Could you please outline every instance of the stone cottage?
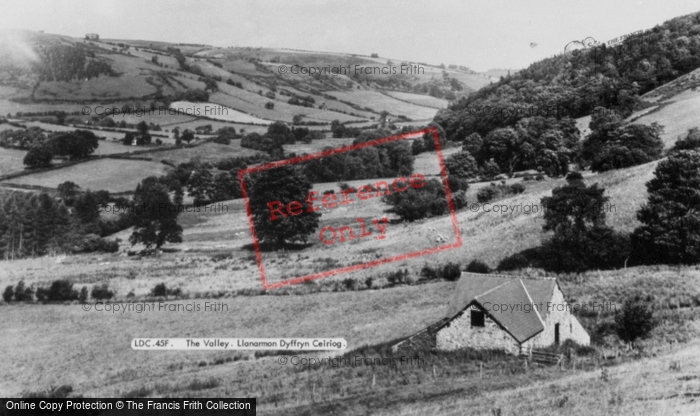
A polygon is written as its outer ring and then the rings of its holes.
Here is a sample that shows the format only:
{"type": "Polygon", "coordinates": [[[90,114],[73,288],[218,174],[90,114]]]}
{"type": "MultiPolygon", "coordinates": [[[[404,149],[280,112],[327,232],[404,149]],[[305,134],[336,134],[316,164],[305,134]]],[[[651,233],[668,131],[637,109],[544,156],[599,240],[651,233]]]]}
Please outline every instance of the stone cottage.
{"type": "Polygon", "coordinates": [[[428,344],[439,350],[453,350],[466,347],[481,349],[501,349],[514,354],[525,352],[530,348],[540,348],[558,344],[570,339],[581,345],[590,345],[590,337],[572,313],[573,309],[567,302],[555,278],[534,279],[484,274],[463,273],[456,286],[454,295],[443,319],[394,347],[408,347],[413,344],[428,344]]]}

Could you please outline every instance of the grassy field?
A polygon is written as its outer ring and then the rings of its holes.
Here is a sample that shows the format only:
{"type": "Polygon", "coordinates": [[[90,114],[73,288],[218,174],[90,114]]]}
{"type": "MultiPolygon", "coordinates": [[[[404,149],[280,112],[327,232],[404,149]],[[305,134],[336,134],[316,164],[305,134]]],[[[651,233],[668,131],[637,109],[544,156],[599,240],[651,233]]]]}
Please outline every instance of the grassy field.
{"type": "MultiPolygon", "coordinates": [[[[309,297],[256,296],[219,299],[227,304],[229,311],[220,313],[175,313],[166,311],[123,314],[114,314],[95,311],[85,313],[79,305],[17,306],[0,305],[1,315],[0,330],[4,335],[0,341],[0,349],[7,352],[0,366],[4,376],[0,382],[0,392],[7,396],[17,395],[23,390],[61,384],[72,384],[76,390],[89,396],[114,396],[139,384],[160,381],[174,384],[181,378],[193,377],[200,369],[197,364],[202,360],[210,361],[233,354],[222,351],[214,353],[197,351],[166,352],[132,351],[129,345],[133,337],[345,337],[352,348],[409,335],[417,328],[430,323],[443,313],[443,299],[450,293],[453,283],[432,284],[427,292],[422,286],[373,292],[330,293],[309,297]],[[319,317],[323,317],[324,324],[319,325],[319,317]]],[[[268,359],[244,363],[243,367],[257,366],[261,370],[277,365],[268,359]]],[[[203,303],[212,299],[192,299],[178,303],[203,303]]]]}
{"type": "Polygon", "coordinates": [[[437,98],[430,96],[403,92],[393,91],[386,91],[385,93],[400,100],[409,102],[417,105],[434,108],[446,108],[448,103],[446,100],[437,98]]]}
{"type": "Polygon", "coordinates": [[[208,103],[192,103],[182,101],[172,103],[170,108],[180,111],[187,111],[187,114],[192,114],[204,116],[219,120],[231,122],[245,123],[266,124],[271,124],[271,121],[252,116],[235,110],[231,108],[227,108],[219,105],[208,103]]]}
{"type": "Polygon", "coordinates": [[[27,152],[23,150],[14,149],[0,148],[0,175],[5,175],[9,174],[23,171],[25,167],[23,163],[23,160],[27,152]]]}
{"type": "Polygon", "coordinates": [[[113,193],[134,191],[138,183],[144,178],[150,176],[160,176],[166,173],[170,168],[162,163],[136,160],[110,159],[100,159],[46,172],[41,172],[3,182],[13,184],[37,186],[51,188],[56,188],[61,182],[72,181],[83,189],[100,190],[107,190],[113,193]]]}
{"type": "Polygon", "coordinates": [[[194,158],[198,158],[203,162],[209,161],[213,162],[219,160],[230,157],[248,156],[263,153],[256,150],[240,147],[240,140],[232,140],[229,145],[213,143],[206,143],[197,147],[174,149],[155,153],[151,155],[156,161],[165,160],[177,164],[187,162],[194,158]]]}

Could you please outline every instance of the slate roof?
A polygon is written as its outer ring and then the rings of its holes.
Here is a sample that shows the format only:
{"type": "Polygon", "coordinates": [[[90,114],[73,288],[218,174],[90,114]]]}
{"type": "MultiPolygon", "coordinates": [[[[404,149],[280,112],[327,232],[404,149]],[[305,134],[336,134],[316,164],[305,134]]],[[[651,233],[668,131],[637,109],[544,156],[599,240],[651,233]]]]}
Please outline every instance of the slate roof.
{"type": "Polygon", "coordinates": [[[555,279],[523,279],[505,276],[498,276],[482,274],[462,273],[446,315],[447,321],[454,319],[466,308],[474,304],[485,310],[489,316],[520,343],[524,342],[544,330],[547,316],[547,302],[551,301],[556,283],[555,279]],[[500,305],[508,306],[500,309],[500,305]]]}

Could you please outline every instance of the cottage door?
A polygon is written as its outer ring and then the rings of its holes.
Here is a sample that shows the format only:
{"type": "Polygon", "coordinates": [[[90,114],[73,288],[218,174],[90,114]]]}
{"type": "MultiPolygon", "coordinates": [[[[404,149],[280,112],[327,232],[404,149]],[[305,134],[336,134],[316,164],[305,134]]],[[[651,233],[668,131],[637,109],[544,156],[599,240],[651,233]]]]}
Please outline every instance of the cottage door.
{"type": "Polygon", "coordinates": [[[560,325],[561,324],[557,323],[554,328],[555,331],[554,336],[555,337],[554,341],[555,345],[559,345],[560,341],[560,325]]]}

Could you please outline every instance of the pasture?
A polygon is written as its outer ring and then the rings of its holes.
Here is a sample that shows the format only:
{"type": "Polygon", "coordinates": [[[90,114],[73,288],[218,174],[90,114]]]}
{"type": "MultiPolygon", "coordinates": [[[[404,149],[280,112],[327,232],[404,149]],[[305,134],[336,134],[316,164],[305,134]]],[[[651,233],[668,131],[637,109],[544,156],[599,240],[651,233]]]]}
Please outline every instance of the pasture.
{"type": "Polygon", "coordinates": [[[48,188],[56,188],[61,182],[72,181],[83,189],[100,190],[106,190],[112,193],[131,192],[135,190],[137,184],[144,178],[150,176],[160,176],[166,173],[170,168],[162,163],[137,160],[111,159],[99,159],[45,172],[40,172],[2,182],[5,183],[36,186],[48,188]]]}

